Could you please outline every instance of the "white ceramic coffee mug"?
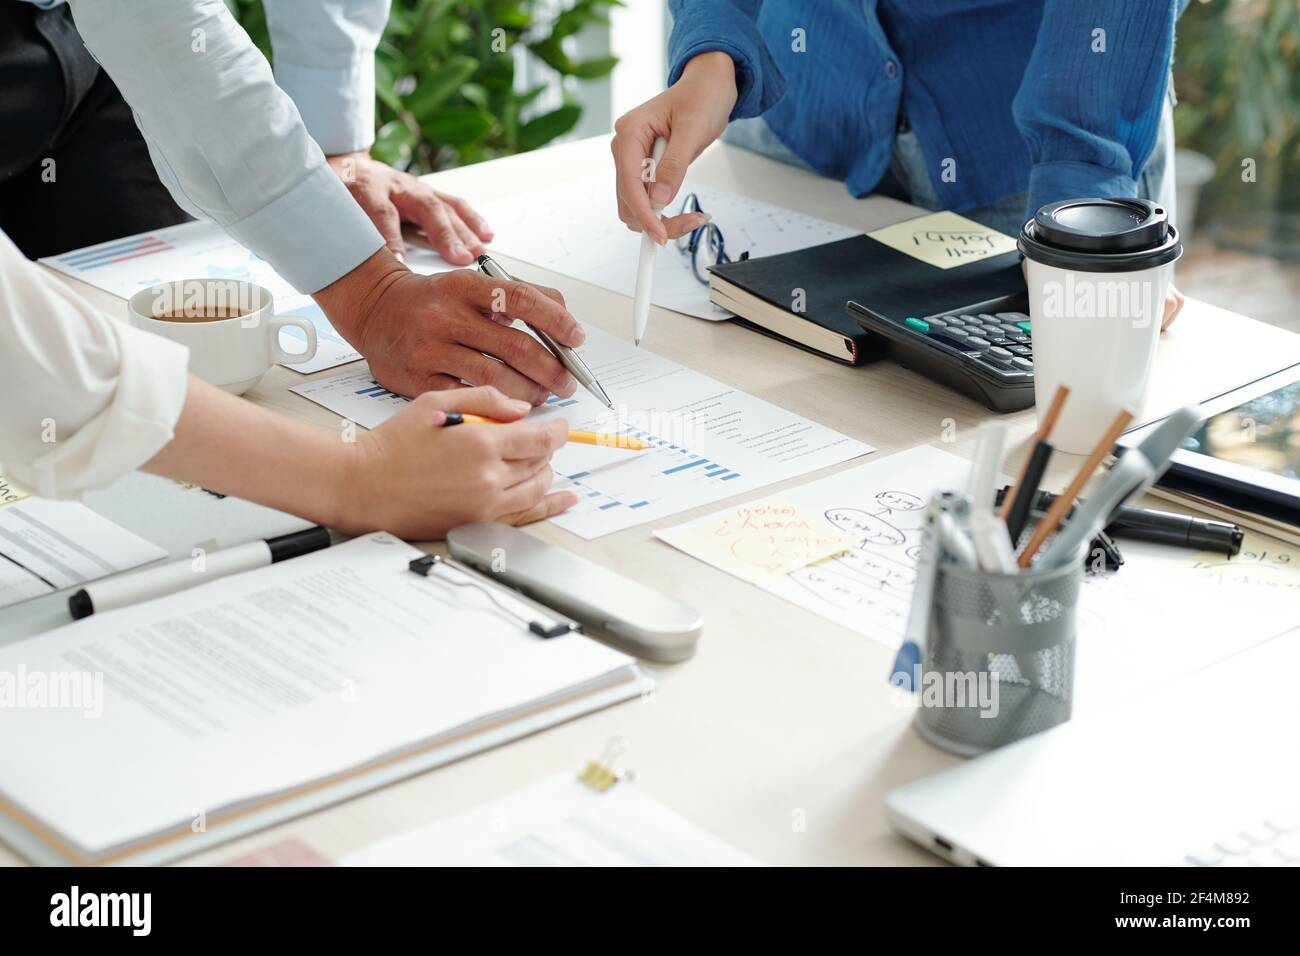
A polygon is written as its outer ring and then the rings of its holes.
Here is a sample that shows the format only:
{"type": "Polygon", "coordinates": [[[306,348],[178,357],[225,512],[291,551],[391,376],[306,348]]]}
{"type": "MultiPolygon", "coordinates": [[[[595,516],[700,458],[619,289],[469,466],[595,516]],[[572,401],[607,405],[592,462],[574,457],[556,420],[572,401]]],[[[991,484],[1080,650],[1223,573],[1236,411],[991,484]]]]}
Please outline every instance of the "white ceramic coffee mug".
{"type": "Polygon", "coordinates": [[[161,283],[137,292],[128,302],[128,318],[132,325],[180,343],[189,349],[189,372],[237,396],[251,388],[274,364],[294,364],[310,360],[317,352],[316,327],[307,319],[294,315],[275,316],[273,296],[267,289],[248,282],[214,278],[201,278],[161,283]],[[288,352],[280,346],[280,329],[290,325],[302,330],[307,344],[303,352],[288,352]]]}
{"type": "Polygon", "coordinates": [[[1140,416],[1148,396],[1163,313],[1164,299],[1182,246],[1177,233],[1158,204],[1138,199],[1080,199],[1046,205],[1023,227],[1018,246],[1025,256],[1034,358],[1035,392],[1040,425],[1059,385],[1071,389],[1050,440],[1058,450],[1078,454],[1089,453],[1123,409],[1140,416]]]}

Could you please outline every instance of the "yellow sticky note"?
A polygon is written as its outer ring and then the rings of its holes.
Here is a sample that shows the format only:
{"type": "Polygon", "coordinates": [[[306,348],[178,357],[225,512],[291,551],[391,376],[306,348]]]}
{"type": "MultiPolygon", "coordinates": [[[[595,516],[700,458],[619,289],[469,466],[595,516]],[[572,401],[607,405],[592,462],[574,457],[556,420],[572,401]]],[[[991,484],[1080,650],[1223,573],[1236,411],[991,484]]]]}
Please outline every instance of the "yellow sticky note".
{"type": "Polygon", "coordinates": [[[0,507],[17,502],[26,498],[30,497],[30,493],[19,487],[1,473],[0,475],[0,507]]]}
{"type": "Polygon", "coordinates": [[[868,234],[871,238],[929,264],[944,269],[954,268],[970,262],[1007,253],[1016,249],[1016,241],[1009,236],[988,228],[950,211],[941,211],[895,224],[868,234]]]}
{"type": "Polygon", "coordinates": [[[742,579],[753,581],[770,576],[785,574],[849,549],[855,544],[855,539],[832,526],[818,513],[805,511],[779,495],[759,501],[736,506],[664,537],[673,545],[742,579]]]}

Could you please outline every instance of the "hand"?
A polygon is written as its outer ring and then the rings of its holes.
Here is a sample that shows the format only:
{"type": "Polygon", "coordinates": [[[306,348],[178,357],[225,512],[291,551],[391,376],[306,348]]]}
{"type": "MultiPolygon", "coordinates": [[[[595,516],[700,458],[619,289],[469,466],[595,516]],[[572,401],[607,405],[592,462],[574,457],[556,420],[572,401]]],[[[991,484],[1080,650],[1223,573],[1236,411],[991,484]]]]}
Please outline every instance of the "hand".
{"type": "Polygon", "coordinates": [[[577,382],[546,348],[525,331],[510,327],[512,319],[521,319],[550,334],[558,343],[575,348],[586,340],[582,328],[564,307],[564,300],[559,291],[522,282],[504,282],[466,269],[428,276],[414,274],[397,263],[383,248],[351,272],[313,295],[337,330],[365,356],[377,381],[388,389],[407,396],[469,384],[493,386],[511,397],[540,405],[552,394],[569,397],[577,390],[577,382]]]}
{"type": "Polygon", "coordinates": [[[1170,283],[1165,297],[1161,327],[1162,332],[1166,331],[1175,321],[1185,304],[1185,296],[1170,283]]]}
{"type": "Polygon", "coordinates": [[[409,540],[441,539],[454,526],[477,521],[498,521],[517,526],[550,517],[570,508],[578,500],[572,492],[547,493],[553,479],[550,456],[567,441],[568,426],[564,421],[518,422],[530,410],[527,403],[508,399],[494,388],[484,387],[422,394],[383,424],[360,437],[352,446],[334,527],[351,534],[383,529],[409,540]],[[468,424],[442,428],[446,412],[455,410],[511,422],[503,425],[468,424]]]}
{"type": "Polygon", "coordinates": [[[724,131],[737,97],[734,63],[726,53],[712,52],[693,57],[674,86],[619,118],[611,146],[615,163],[619,219],[635,232],[648,232],[660,245],[702,226],[708,219],[700,214],[689,214],[662,219],[654,214],[651,203],[667,207],[677,195],[689,164],[724,131]],[[658,136],[666,137],[669,147],[653,172],[647,196],[646,161],[658,136]]]}
{"type": "Polygon", "coordinates": [[[398,259],[405,263],[405,248],[400,227],[404,221],[417,225],[441,256],[452,265],[469,265],[484,251],[483,243],[493,239],[493,233],[484,220],[462,199],[437,191],[416,177],[394,169],[373,159],[365,151],[327,156],[327,161],[377,227],[388,247],[398,259]]]}

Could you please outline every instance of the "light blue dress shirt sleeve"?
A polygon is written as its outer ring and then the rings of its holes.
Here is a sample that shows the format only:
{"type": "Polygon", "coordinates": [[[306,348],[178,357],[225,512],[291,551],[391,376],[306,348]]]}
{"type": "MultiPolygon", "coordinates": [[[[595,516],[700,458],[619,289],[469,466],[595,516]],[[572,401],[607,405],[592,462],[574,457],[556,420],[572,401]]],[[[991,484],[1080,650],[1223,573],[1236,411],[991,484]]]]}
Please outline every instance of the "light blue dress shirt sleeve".
{"type": "Polygon", "coordinates": [[[373,143],[375,115],[375,52],[389,15],[390,0],[263,0],[273,48],[274,73],[279,86],[293,99],[308,130],[327,155],[366,149],[373,143]]]}
{"type": "Polygon", "coordinates": [[[162,181],[179,204],[194,215],[209,218],[269,263],[300,292],[314,293],[353,269],[384,245],[378,230],[325,162],[321,149],[309,134],[292,100],[276,84],[269,64],[232,17],[223,0],[134,0],[128,5],[92,0],[70,0],[74,21],[88,49],[115,82],[134,113],[162,181]]]}

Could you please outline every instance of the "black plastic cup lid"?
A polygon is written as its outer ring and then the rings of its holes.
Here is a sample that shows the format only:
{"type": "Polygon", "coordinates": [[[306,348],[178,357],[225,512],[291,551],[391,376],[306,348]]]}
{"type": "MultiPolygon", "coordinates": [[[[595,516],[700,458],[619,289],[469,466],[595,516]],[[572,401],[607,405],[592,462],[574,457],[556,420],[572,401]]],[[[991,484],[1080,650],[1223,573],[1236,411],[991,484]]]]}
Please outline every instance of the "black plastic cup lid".
{"type": "Polygon", "coordinates": [[[1182,249],[1177,230],[1168,220],[1167,211],[1158,204],[1147,200],[1126,198],[1116,199],[1093,198],[1060,201],[1043,206],[1022,228],[1018,243],[1019,250],[1030,260],[1061,268],[1097,272],[1119,272],[1136,271],[1172,262],[1180,257],[1182,249]]]}

